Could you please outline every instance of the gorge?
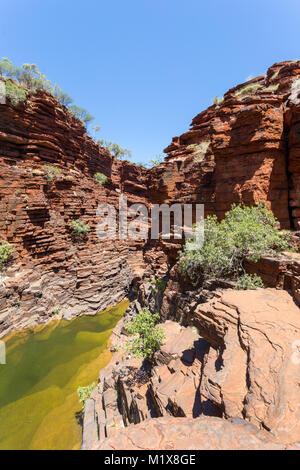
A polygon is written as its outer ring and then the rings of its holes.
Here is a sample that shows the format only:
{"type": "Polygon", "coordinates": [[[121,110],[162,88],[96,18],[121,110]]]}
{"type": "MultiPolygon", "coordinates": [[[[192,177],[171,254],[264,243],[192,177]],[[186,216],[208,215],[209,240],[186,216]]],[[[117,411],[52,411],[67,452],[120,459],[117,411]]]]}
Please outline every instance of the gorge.
{"type": "Polygon", "coordinates": [[[108,203],[118,209],[120,195],[126,196],[129,204],[143,203],[149,210],[153,204],[204,204],[205,216],[215,214],[221,220],[234,203],[252,206],[264,200],[278,220],[281,228],[292,230],[295,243],[299,245],[300,198],[300,61],[274,64],[267,73],[229,90],[223,98],[195,117],[189,130],[174,140],[165,150],[166,156],[163,162],[150,169],[117,159],[88,135],[84,124],[74,117],[48,92],[40,90],[18,105],[0,104],[0,225],[2,239],[14,247],[12,258],[1,274],[0,301],[0,339],[20,330],[46,324],[53,319],[54,313],[65,319],[100,312],[128,298],[132,304],[114,330],[111,340],[113,350],[125,341],[124,322],[146,307],[153,313],[159,312],[166,339],[150,370],[146,370],[143,361],[129,357],[116,350],[111,361],[100,373],[100,380],[85,406],[82,449],[273,448],[299,448],[300,436],[299,418],[300,376],[298,353],[300,334],[300,256],[296,253],[284,253],[277,256],[264,256],[257,263],[247,262],[247,272],[261,275],[266,289],[235,291],[233,283],[217,278],[196,287],[178,271],[178,254],[184,241],[172,238],[155,240],[99,240],[96,233],[98,204],[108,203]],[[74,240],[69,226],[73,220],[79,220],[90,226],[87,237],[74,240]],[[98,171],[108,179],[101,187],[94,177],[98,171]],[[153,279],[164,280],[165,289],[153,288],[153,279]],[[49,166],[57,170],[49,176],[49,166]]]}

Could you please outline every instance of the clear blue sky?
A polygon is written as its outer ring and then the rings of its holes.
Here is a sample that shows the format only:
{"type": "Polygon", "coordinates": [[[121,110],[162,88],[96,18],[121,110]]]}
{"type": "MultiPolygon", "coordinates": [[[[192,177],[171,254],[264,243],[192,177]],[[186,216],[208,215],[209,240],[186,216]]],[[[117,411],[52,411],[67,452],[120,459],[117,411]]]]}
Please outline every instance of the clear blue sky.
{"type": "Polygon", "coordinates": [[[229,88],[246,80],[248,76],[264,74],[267,68],[275,62],[300,58],[299,0],[84,0],[0,0],[0,56],[6,56],[18,66],[25,62],[36,63],[42,72],[59,85],[73,97],[77,105],[86,108],[96,117],[95,123],[101,126],[99,137],[114,141],[132,150],[134,161],[144,162],[158,154],[170,143],[172,137],[186,131],[193,117],[208,106],[216,95],[220,96],[229,88]]]}

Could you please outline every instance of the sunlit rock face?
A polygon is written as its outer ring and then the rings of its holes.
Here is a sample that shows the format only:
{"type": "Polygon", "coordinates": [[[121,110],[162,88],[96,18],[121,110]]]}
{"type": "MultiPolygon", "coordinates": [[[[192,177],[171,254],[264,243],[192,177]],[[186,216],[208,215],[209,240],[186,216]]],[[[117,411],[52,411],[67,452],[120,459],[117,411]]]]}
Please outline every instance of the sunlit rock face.
{"type": "Polygon", "coordinates": [[[100,147],[88,136],[82,123],[74,118],[50,95],[41,91],[16,107],[0,104],[0,228],[2,237],[14,245],[15,254],[8,268],[3,272],[0,290],[0,335],[35,322],[47,321],[53,309],[60,308],[67,317],[84,313],[93,313],[119,301],[128,293],[130,286],[145,274],[163,276],[176,262],[181,240],[165,240],[147,243],[135,240],[99,240],[96,233],[97,219],[96,212],[99,204],[109,203],[118,208],[120,194],[127,196],[129,204],[144,203],[148,207],[154,203],[205,204],[205,214],[217,214],[221,219],[233,203],[255,204],[265,199],[284,228],[298,228],[300,217],[300,184],[298,154],[300,150],[299,133],[300,112],[298,82],[300,62],[284,62],[271,67],[265,76],[256,78],[229,90],[223,99],[195,117],[189,130],[174,140],[166,150],[166,160],[156,167],[148,170],[130,163],[117,161],[106,149],[100,147]],[[91,227],[86,239],[73,240],[69,224],[78,218],[91,227]],[[109,179],[103,188],[93,179],[96,171],[105,174],[109,179]],[[47,175],[46,165],[54,166],[59,170],[53,179],[47,175]]]}
{"type": "Polygon", "coordinates": [[[122,191],[128,198],[128,203],[146,202],[145,170],[127,162],[116,161],[108,151],[100,147],[88,136],[82,123],[75,119],[51,96],[45,92],[41,92],[15,107],[0,104],[0,228],[2,237],[10,242],[15,249],[13,258],[2,274],[0,293],[0,337],[11,331],[47,320],[57,308],[67,317],[84,313],[95,313],[122,300],[127,294],[141,255],[142,242],[113,240],[99,241],[95,230],[99,219],[96,215],[98,204],[110,203],[118,210],[119,196],[122,191]],[[74,240],[69,224],[78,218],[91,227],[86,238],[74,240]],[[101,187],[94,177],[98,171],[109,177],[105,186],[101,187]],[[50,167],[56,167],[56,173],[52,175],[50,167]],[[136,262],[130,264],[132,257],[136,262]]]}

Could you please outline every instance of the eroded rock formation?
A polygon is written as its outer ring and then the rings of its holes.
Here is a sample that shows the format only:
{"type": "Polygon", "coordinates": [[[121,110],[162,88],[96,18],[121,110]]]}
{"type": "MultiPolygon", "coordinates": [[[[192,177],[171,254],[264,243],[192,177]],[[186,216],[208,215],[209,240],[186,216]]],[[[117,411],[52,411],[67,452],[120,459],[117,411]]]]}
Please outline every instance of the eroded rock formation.
{"type": "MultiPolygon", "coordinates": [[[[189,131],[173,139],[164,162],[150,170],[115,159],[88,136],[84,126],[46,92],[39,92],[18,106],[0,105],[0,236],[14,245],[13,259],[1,274],[0,299],[0,337],[13,330],[48,320],[54,311],[69,317],[85,313],[94,313],[119,301],[127,295],[133,282],[136,296],[128,315],[133,314],[146,304],[152,311],[160,311],[162,319],[181,321],[164,323],[167,339],[152,368],[117,352],[108,367],[101,372],[100,381],[87,403],[84,423],[83,448],[113,449],[118,448],[286,448],[300,441],[299,414],[299,376],[298,353],[300,326],[299,319],[300,279],[299,256],[286,254],[276,258],[265,257],[256,264],[247,263],[248,272],[258,272],[270,289],[251,292],[236,292],[229,281],[209,281],[197,288],[181,277],[176,265],[181,240],[99,240],[96,233],[98,204],[110,203],[118,210],[119,194],[127,196],[129,204],[142,202],[149,207],[154,203],[204,203],[206,214],[217,214],[221,219],[233,203],[254,204],[266,200],[283,228],[299,229],[300,225],[300,131],[300,61],[276,64],[268,70],[266,77],[259,77],[228,91],[223,99],[195,117],[189,131]],[[90,231],[85,239],[73,239],[69,224],[76,218],[90,225],[90,231]],[[151,288],[151,276],[165,277],[169,282],[164,292],[151,288]],[[103,188],[94,178],[96,171],[109,177],[103,188]],[[200,336],[191,328],[192,324],[198,328],[200,336]]],[[[114,335],[118,345],[125,340],[120,322],[114,335]]]]}
{"type": "Polygon", "coordinates": [[[108,439],[98,443],[92,447],[92,450],[164,450],[168,451],[177,450],[291,450],[298,450],[300,445],[284,446],[274,442],[263,432],[241,420],[222,420],[218,418],[208,418],[204,417],[195,419],[187,418],[176,418],[164,417],[153,420],[149,420],[137,425],[132,425],[108,439]]]}
{"type": "Polygon", "coordinates": [[[122,300],[128,292],[129,286],[142,256],[142,242],[111,240],[101,242],[96,235],[96,226],[99,221],[96,212],[99,204],[108,203],[118,208],[118,200],[121,192],[128,197],[129,204],[140,202],[147,203],[146,172],[132,163],[116,161],[105,148],[100,148],[86,133],[84,125],[68,114],[66,110],[59,107],[57,101],[46,93],[40,92],[28,101],[16,107],[0,104],[0,235],[14,246],[14,258],[1,276],[0,301],[0,336],[14,329],[31,325],[35,322],[47,321],[54,311],[60,310],[67,317],[84,313],[94,313],[122,300]],[[68,224],[77,218],[90,225],[90,231],[87,238],[74,240],[68,224]],[[94,178],[96,171],[108,176],[108,183],[102,188],[94,178]],[[52,167],[56,169],[56,174],[51,172],[52,167]],[[135,261],[130,264],[132,255],[135,261]]]}

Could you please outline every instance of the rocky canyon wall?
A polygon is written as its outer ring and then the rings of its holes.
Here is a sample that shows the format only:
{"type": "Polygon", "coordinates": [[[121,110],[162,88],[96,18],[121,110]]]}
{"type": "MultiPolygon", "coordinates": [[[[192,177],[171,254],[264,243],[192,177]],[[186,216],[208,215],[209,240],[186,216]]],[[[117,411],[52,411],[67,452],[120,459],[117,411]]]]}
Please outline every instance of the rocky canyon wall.
{"type": "Polygon", "coordinates": [[[150,171],[130,163],[117,161],[107,150],[98,146],[86,133],[85,127],[51,96],[45,92],[39,92],[18,106],[0,105],[0,224],[1,238],[10,242],[14,248],[14,256],[7,268],[1,274],[0,299],[0,336],[12,330],[50,319],[54,310],[69,316],[85,313],[93,313],[117,302],[127,295],[132,280],[142,278],[144,274],[163,276],[176,262],[177,252],[181,245],[179,240],[163,240],[155,242],[109,240],[100,242],[96,233],[97,218],[96,211],[99,204],[109,202],[117,208],[120,193],[127,195],[129,204],[142,202],[149,206],[154,203],[204,203],[206,214],[216,214],[221,218],[233,203],[255,204],[265,199],[283,227],[298,229],[300,220],[300,105],[299,92],[300,62],[285,62],[271,67],[266,75],[251,80],[228,91],[222,99],[194,118],[190,130],[175,138],[167,149],[165,161],[150,171]],[[90,232],[85,240],[73,240],[69,225],[76,218],[90,225],[90,232]],[[93,179],[96,172],[104,173],[109,179],[103,188],[93,179]],[[58,171],[52,179],[48,177],[45,165],[54,166],[58,171]]]}
{"type": "Polygon", "coordinates": [[[134,276],[134,270],[142,256],[142,242],[112,240],[100,242],[96,233],[97,218],[96,211],[99,204],[110,203],[118,209],[118,201],[121,191],[127,196],[130,204],[139,201],[147,204],[146,171],[130,163],[116,161],[105,148],[100,148],[86,133],[85,126],[62,108],[56,100],[47,93],[41,92],[17,106],[0,105],[0,222],[1,238],[11,243],[14,249],[13,259],[1,274],[0,301],[0,336],[14,329],[32,325],[36,322],[47,321],[55,311],[68,316],[96,312],[116,303],[127,295],[130,283],[134,276]],[[86,239],[73,239],[69,223],[77,219],[89,224],[90,230],[86,239]],[[95,172],[101,172],[109,178],[104,188],[94,178],[95,172]],[[134,263],[129,264],[133,256],[134,263]]]}

